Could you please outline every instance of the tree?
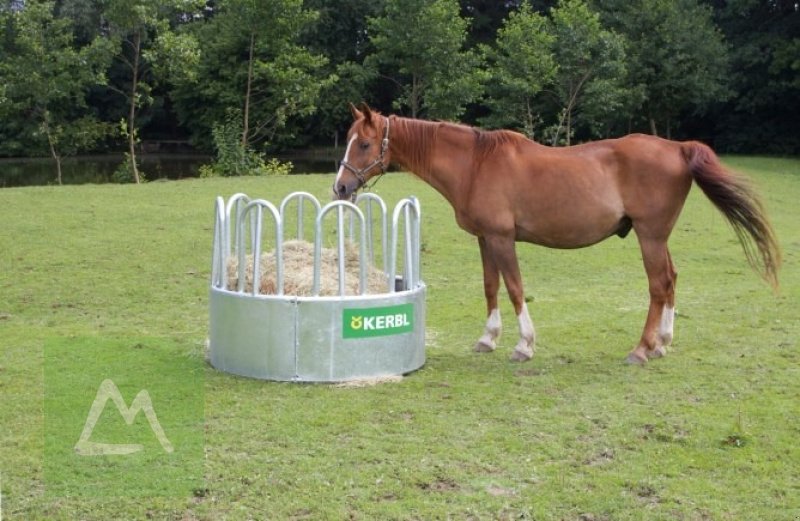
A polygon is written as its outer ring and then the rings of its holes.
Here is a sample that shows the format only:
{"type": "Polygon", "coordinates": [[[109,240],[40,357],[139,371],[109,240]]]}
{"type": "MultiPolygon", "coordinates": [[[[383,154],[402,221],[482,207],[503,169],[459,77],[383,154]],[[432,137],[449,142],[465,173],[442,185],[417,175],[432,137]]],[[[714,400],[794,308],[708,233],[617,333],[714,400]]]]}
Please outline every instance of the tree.
{"type": "Polygon", "coordinates": [[[728,50],[721,33],[714,25],[709,7],[700,5],[696,0],[598,0],[597,4],[604,14],[604,18],[611,27],[626,37],[630,82],[639,85],[643,93],[641,104],[637,108],[648,121],[651,133],[657,134],[660,126],[667,137],[671,136],[673,126],[682,114],[688,112],[701,113],[714,101],[723,101],[730,95],[725,83],[728,70],[728,50]]]}
{"type": "MultiPolygon", "coordinates": [[[[459,0],[462,16],[471,19],[471,27],[469,35],[470,45],[479,44],[489,45],[495,41],[498,31],[509,15],[523,4],[528,3],[528,0],[506,0],[502,1],[492,0],[459,0]]],[[[537,6],[541,6],[542,0],[537,0],[537,6]]]]}
{"type": "Polygon", "coordinates": [[[174,18],[191,19],[206,3],[202,0],[104,0],[104,15],[111,37],[118,45],[117,59],[123,64],[128,73],[126,85],[109,86],[126,99],[128,108],[127,115],[121,125],[121,130],[128,143],[127,161],[133,180],[138,184],[141,180],[136,157],[136,146],[138,139],[137,115],[140,109],[148,105],[152,100],[150,95],[155,84],[159,79],[154,73],[153,63],[160,61],[163,65],[162,72],[171,70],[177,74],[177,67],[188,67],[197,62],[198,53],[196,45],[187,34],[179,35],[171,33],[170,21],[174,18]]]}
{"type": "Polygon", "coordinates": [[[734,93],[726,104],[718,104],[710,119],[709,132],[717,136],[714,143],[718,149],[729,151],[789,154],[800,155],[800,83],[800,8],[795,0],[778,0],[766,2],[758,0],[732,0],[726,2],[717,10],[717,18],[729,44],[730,67],[729,86],[734,93]]]}
{"type": "Polygon", "coordinates": [[[292,118],[311,115],[315,110],[321,89],[336,79],[324,74],[325,57],[311,52],[300,44],[300,36],[315,20],[317,14],[303,8],[302,0],[227,0],[216,3],[215,12],[208,21],[198,22],[194,30],[197,39],[204,42],[196,82],[180,85],[174,94],[179,115],[197,140],[207,139],[213,127],[229,119],[231,111],[238,112],[241,123],[240,144],[244,148],[272,143],[292,118]]]}
{"type": "Polygon", "coordinates": [[[304,34],[303,43],[313,52],[326,56],[328,62],[325,69],[328,74],[337,78],[336,82],[325,85],[318,100],[316,113],[305,125],[305,142],[321,136],[329,138],[332,134],[337,145],[339,133],[345,131],[351,123],[349,104],[364,100],[379,106],[382,102],[379,90],[371,88],[376,76],[376,71],[363,65],[364,58],[371,52],[366,19],[379,15],[383,4],[374,0],[305,0],[305,5],[319,13],[318,21],[304,34]]]}
{"type": "Polygon", "coordinates": [[[57,183],[62,184],[61,164],[62,157],[90,147],[108,132],[108,127],[94,118],[88,111],[85,98],[88,87],[105,83],[104,71],[111,59],[111,50],[106,41],[97,38],[89,45],[79,48],[74,47],[73,36],[69,20],[55,18],[53,2],[29,2],[23,8],[4,14],[12,38],[14,53],[0,61],[0,84],[5,86],[0,105],[0,112],[5,118],[16,118],[21,121],[24,131],[34,139],[42,142],[55,163],[57,183]]]}
{"type": "Polygon", "coordinates": [[[459,16],[459,6],[456,0],[387,0],[383,16],[369,19],[370,40],[375,50],[366,60],[366,65],[378,70],[401,91],[395,102],[396,108],[408,107],[413,118],[425,113],[428,117],[446,119],[457,118],[464,112],[465,106],[480,97],[485,74],[481,67],[479,56],[473,51],[463,49],[467,35],[468,21],[459,16]]]}
{"type": "MultiPolygon", "coordinates": [[[[628,93],[623,84],[626,69],[623,41],[620,36],[603,28],[598,14],[590,10],[584,0],[562,0],[550,13],[554,38],[555,57],[558,67],[555,77],[554,92],[560,108],[560,115],[551,141],[554,145],[559,143],[563,131],[566,146],[570,144],[576,119],[580,116],[579,110],[583,108],[595,117],[603,117],[621,105],[628,93]]],[[[585,118],[587,124],[592,118],[585,118]]]]}
{"type": "Polygon", "coordinates": [[[531,138],[534,138],[534,129],[540,121],[538,98],[545,87],[550,85],[556,74],[557,66],[553,52],[554,37],[549,30],[547,19],[533,10],[529,3],[524,2],[517,11],[511,13],[498,32],[494,47],[484,47],[490,79],[487,86],[487,95],[484,101],[490,111],[490,115],[481,120],[483,124],[493,127],[511,127],[521,131],[531,138]]]}

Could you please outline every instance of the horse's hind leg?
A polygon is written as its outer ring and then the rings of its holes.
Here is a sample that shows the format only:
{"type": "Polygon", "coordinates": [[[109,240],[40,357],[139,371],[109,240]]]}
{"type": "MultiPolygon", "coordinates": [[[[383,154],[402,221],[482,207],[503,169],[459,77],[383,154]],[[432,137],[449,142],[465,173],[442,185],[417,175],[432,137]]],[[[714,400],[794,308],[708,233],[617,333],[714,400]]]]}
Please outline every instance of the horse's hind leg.
{"type": "Polygon", "coordinates": [[[667,347],[672,343],[674,332],[675,302],[675,288],[677,280],[677,273],[670,254],[667,249],[667,256],[669,267],[669,273],[671,276],[671,286],[667,301],[662,311],[662,315],[659,330],[659,336],[661,341],[662,347],[667,347]]]}
{"type": "Polygon", "coordinates": [[[487,320],[483,334],[475,344],[474,350],[478,352],[490,352],[496,350],[496,341],[499,337],[501,333],[501,320],[497,300],[497,296],[500,282],[499,271],[493,257],[487,249],[486,240],[482,237],[478,238],[483,268],[484,282],[484,289],[487,307],[487,320]]]}
{"type": "Polygon", "coordinates": [[[636,348],[628,354],[627,361],[630,363],[643,364],[650,358],[657,358],[665,355],[667,346],[671,343],[673,335],[675,291],[675,286],[677,275],[665,240],[657,240],[639,237],[643,260],[649,283],[650,303],[647,317],[641,339],[636,348]]]}

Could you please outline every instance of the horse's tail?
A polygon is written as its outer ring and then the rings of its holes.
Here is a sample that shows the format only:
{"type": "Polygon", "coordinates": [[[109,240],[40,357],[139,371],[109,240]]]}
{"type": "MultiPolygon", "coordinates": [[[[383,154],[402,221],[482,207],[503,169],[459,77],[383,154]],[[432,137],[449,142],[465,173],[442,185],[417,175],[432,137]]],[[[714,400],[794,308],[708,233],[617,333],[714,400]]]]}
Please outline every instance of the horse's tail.
{"type": "Polygon", "coordinates": [[[724,168],[716,154],[707,146],[698,142],[682,143],[682,154],[695,181],[709,199],[723,214],[732,226],[743,248],[749,264],[774,288],[778,287],[778,272],[781,262],[781,254],[774,232],[756,193],[748,180],[724,168]]]}

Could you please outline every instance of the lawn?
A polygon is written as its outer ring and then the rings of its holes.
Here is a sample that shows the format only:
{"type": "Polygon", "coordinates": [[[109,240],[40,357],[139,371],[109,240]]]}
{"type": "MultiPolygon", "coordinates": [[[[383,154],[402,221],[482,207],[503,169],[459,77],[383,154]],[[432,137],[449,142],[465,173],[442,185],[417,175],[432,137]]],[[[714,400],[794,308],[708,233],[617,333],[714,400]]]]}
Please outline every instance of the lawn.
{"type": "MultiPolygon", "coordinates": [[[[477,242],[456,226],[448,204],[426,184],[405,174],[388,174],[375,189],[390,205],[410,193],[419,197],[423,212],[422,276],[427,285],[427,364],[401,381],[362,388],[257,381],[219,373],[204,362],[214,197],[241,192],[275,201],[300,188],[327,199],[332,175],[153,182],[142,186],[101,185],[0,189],[0,507],[3,519],[332,519],[533,519],[537,520],[712,519],[800,520],[800,321],[800,213],[800,160],[730,156],[725,163],[751,176],[762,193],[785,256],[777,295],[749,269],[731,228],[695,186],[670,241],[679,273],[674,347],[667,357],[639,368],[622,362],[639,338],[647,308],[647,285],[635,237],[613,238],[586,250],[560,251],[520,244],[518,252],[538,338],[538,349],[532,361],[520,365],[507,360],[516,341],[514,314],[504,292],[501,308],[507,328],[496,352],[482,355],[471,350],[483,327],[485,307],[477,242]],[[150,374],[200,376],[203,414],[195,429],[202,437],[201,478],[156,494],[116,495],[87,484],[63,495],[49,480],[70,469],[53,469],[49,421],[61,398],[45,389],[59,389],[66,406],[85,375],[104,365],[77,352],[97,344],[151,349],[153,359],[166,361],[150,374]]],[[[155,463],[134,476],[138,485],[157,482],[168,474],[155,463]]],[[[120,388],[129,404],[137,390],[120,388]]],[[[90,470],[75,480],[91,484],[90,470]]]]}

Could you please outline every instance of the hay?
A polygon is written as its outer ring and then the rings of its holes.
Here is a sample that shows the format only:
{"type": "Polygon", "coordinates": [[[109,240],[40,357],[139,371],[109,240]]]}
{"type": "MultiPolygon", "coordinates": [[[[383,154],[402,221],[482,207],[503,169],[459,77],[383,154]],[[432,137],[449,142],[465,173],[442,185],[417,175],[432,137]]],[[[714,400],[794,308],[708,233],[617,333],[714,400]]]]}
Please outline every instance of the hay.
{"type": "MultiPolygon", "coordinates": [[[[303,296],[312,296],[314,247],[309,241],[291,240],[283,243],[284,295],[303,296]]],[[[338,269],[338,253],[336,249],[322,248],[320,266],[320,296],[339,296],[338,269]]],[[[360,295],[360,267],[358,247],[348,243],[345,248],[345,295],[360,295]]],[[[275,250],[268,252],[262,253],[259,265],[260,275],[259,294],[277,294],[275,250]]],[[[387,293],[386,274],[368,263],[366,277],[367,293],[372,294],[387,293]]],[[[238,258],[234,256],[227,260],[227,289],[234,291],[238,290],[238,258]]],[[[245,292],[253,292],[253,255],[249,254],[245,260],[245,292]]]]}
{"type": "Polygon", "coordinates": [[[402,382],[404,377],[401,375],[384,375],[381,376],[358,378],[335,383],[333,387],[350,389],[351,388],[361,388],[374,386],[387,383],[395,383],[402,382]]]}

